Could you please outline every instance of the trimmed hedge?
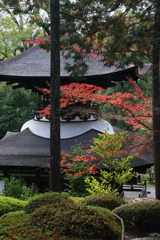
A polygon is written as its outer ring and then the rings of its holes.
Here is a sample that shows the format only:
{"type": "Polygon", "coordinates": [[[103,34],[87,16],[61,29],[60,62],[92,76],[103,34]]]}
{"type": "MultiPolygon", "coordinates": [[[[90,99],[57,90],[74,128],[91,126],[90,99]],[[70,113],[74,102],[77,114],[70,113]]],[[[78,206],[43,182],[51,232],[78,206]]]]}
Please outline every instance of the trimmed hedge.
{"type": "Polygon", "coordinates": [[[43,232],[43,229],[36,226],[33,226],[30,218],[30,214],[27,214],[23,211],[18,211],[20,212],[15,212],[6,214],[1,217],[0,218],[0,239],[3,240],[15,239],[16,240],[52,240],[56,239],[61,240],[83,240],[79,238],[74,238],[70,237],[62,236],[57,232],[57,230],[43,232]]]}
{"type": "Polygon", "coordinates": [[[27,202],[25,201],[10,197],[2,196],[0,196],[0,216],[1,216],[6,213],[13,212],[21,210],[23,210],[27,202]]]}
{"type": "Polygon", "coordinates": [[[30,205],[33,212],[31,214],[24,211],[14,212],[3,215],[0,219],[0,239],[35,240],[45,240],[43,239],[51,240],[55,239],[64,240],[90,240],[99,239],[112,240],[116,240],[120,239],[121,232],[121,228],[120,223],[110,210],[98,207],[84,206],[79,206],[69,199],[63,198],[61,194],[56,193],[47,193],[35,198],[31,200],[27,207],[27,211],[30,205]],[[39,208],[35,209],[36,202],[39,208]]]}
{"type": "Polygon", "coordinates": [[[102,195],[93,195],[95,196],[90,196],[86,197],[81,201],[80,202],[81,204],[93,206],[97,206],[110,209],[111,210],[112,210],[117,207],[125,203],[125,201],[119,197],[114,196],[102,195]]]}
{"type": "Polygon", "coordinates": [[[26,213],[30,213],[34,212],[34,210],[42,206],[43,206],[55,203],[56,202],[65,202],[69,203],[67,202],[73,203],[73,201],[66,196],[56,192],[47,192],[49,193],[42,194],[35,197],[29,200],[24,209],[26,213]]]}
{"type": "Polygon", "coordinates": [[[44,233],[47,231],[51,231],[56,228],[58,233],[62,236],[66,236],[72,238],[78,237],[81,239],[96,239],[115,240],[120,238],[121,233],[121,229],[120,224],[110,210],[106,209],[92,207],[82,206],[78,206],[72,203],[64,203],[58,202],[51,205],[47,205],[35,210],[31,216],[32,221],[32,225],[42,229],[44,233]]]}
{"type": "Polygon", "coordinates": [[[146,231],[159,231],[160,227],[160,201],[156,200],[158,201],[150,201],[131,203],[127,204],[123,206],[117,207],[119,208],[114,209],[114,213],[115,213],[123,219],[126,228],[127,227],[133,227],[133,226],[137,229],[141,231],[145,230],[146,231]]]}

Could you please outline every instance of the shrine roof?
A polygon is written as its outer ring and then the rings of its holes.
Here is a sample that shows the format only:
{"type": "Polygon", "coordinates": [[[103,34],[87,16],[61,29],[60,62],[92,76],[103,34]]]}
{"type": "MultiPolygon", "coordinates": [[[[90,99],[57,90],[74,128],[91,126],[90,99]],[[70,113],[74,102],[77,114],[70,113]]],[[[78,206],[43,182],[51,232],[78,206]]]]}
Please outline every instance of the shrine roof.
{"type": "MultiPolygon", "coordinates": [[[[17,82],[21,83],[23,78],[23,82],[31,79],[35,80],[36,78],[40,83],[40,79],[44,79],[48,80],[50,77],[50,52],[46,52],[45,50],[40,49],[38,45],[32,47],[24,52],[16,56],[6,60],[0,61],[0,81],[6,81],[10,84],[17,82]]],[[[85,59],[86,64],[89,66],[87,71],[84,76],[88,79],[98,78],[103,78],[107,76],[115,75],[120,78],[121,74],[123,79],[130,74],[132,78],[137,78],[145,74],[149,68],[151,64],[145,64],[142,69],[138,67],[131,64],[123,68],[118,68],[116,64],[110,67],[104,66],[100,57],[90,55],[90,57],[87,56],[85,59]]],[[[61,52],[60,61],[61,59],[61,72],[60,70],[61,78],[61,83],[66,85],[65,79],[70,79],[70,73],[67,72],[65,68],[66,63],[72,65],[73,65],[73,59],[71,58],[66,59],[64,56],[67,52],[61,52]]]]}
{"type": "MultiPolygon", "coordinates": [[[[50,139],[40,137],[33,134],[28,128],[23,131],[18,133],[9,134],[0,141],[0,166],[4,166],[27,167],[43,167],[48,165],[50,160],[49,156],[50,156],[50,139]]],[[[84,145],[92,145],[91,140],[98,137],[98,131],[92,129],[92,130],[78,136],[68,139],[61,139],[61,150],[66,153],[71,153],[70,147],[75,144],[75,140],[82,143],[84,145]]],[[[136,168],[142,168],[149,167],[153,165],[153,154],[145,150],[145,154],[138,154],[132,159],[131,163],[131,167],[136,168]]],[[[137,144],[141,144],[142,140],[144,139],[146,135],[142,135],[138,134],[130,133],[131,136],[130,141],[132,142],[133,139],[138,136],[137,140],[137,144]]],[[[120,131],[122,130],[114,128],[115,131],[120,131]]],[[[135,146],[135,152],[138,150],[135,146]]]]}

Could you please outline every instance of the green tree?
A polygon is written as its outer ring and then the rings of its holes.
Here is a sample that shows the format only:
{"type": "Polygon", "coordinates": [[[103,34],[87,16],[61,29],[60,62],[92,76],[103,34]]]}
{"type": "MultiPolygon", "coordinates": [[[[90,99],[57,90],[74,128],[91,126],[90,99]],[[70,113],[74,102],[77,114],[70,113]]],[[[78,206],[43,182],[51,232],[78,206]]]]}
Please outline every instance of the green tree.
{"type": "Polygon", "coordinates": [[[111,134],[111,135],[106,132],[103,134],[99,134],[99,138],[94,138],[94,144],[92,147],[92,151],[98,155],[100,157],[101,161],[102,168],[106,167],[106,170],[100,170],[100,177],[99,179],[92,176],[92,177],[85,179],[86,183],[90,186],[86,189],[92,194],[111,194],[113,195],[118,194],[118,191],[122,183],[126,183],[131,177],[132,172],[132,168],[130,166],[130,162],[133,157],[134,156],[122,157],[119,156],[125,153],[121,148],[122,146],[127,137],[127,133],[119,133],[111,134]]]}
{"type": "MultiPolygon", "coordinates": [[[[14,7],[9,6],[7,2],[5,0],[1,0],[0,5],[0,27],[1,25],[0,32],[0,60],[4,60],[5,59],[16,55],[23,52],[23,51],[32,46],[25,43],[25,40],[33,40],[43,34],[43,32],[42,28],[41,28],[36,25],[31,23],[29,17],[20,13],[16,15],[14,15],[14,7]]],[[[18,9],[18,4],[17,7],[18,9]]]]}
{"type": "Polygon", "coordinates": [[[22,126],[25,122],[33,117],[32,111],[35,103],[36,103],[36,97],[30,90],[20,89],[13,90],[12,87],[8,86],[7,87],[5,83],[1,83],[3,84],[0,84],[0,113],[1,111],[0,120],[0,138],[1,138],[5,135],[7,131],[11,131],[16,132],[20,131],[20,130],[22,126]]]}

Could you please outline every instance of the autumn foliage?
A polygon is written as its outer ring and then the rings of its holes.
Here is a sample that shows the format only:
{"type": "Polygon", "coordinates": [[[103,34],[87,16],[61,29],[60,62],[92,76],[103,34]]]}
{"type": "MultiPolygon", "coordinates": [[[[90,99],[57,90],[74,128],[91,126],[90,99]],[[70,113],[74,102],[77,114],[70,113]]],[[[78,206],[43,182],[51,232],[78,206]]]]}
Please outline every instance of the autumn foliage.
{"type": "Polygon", "coordinates": [[[65,190],[70,194],[74,196],[84,196],[88,195],[88,191],[86,190],[87,186],[85,182],[86,177],[96,174],[98,171],[98,166],[100,162],[98,164],[98,157],[91,154],[91,151],[85,149],[86,147],[76,141],[75,145],[71,146],[72,154],[66,154],[62,152],[61,153],[61,170],[63,175],[64,173],[64,178],[66,182],[65,184],[66,186],[65,190]]]}
{"type": "MultiPolygon", "coordinates": [[[[71,84],[63,86],[61,86],[61,96],[60,101],[61,115],[71,115],[69,116],[78,115],[85,116],[89,115],[93,115],[97,113],[98,109],[96,105],[104,102],[106,98],[106,96],[105,95],[95,94],[96,91],[105,91],[103,88],[92,85],[86,84],[75,83],[71,83],[71,84]]],[[[50,103],[45,109],[39,112],[40,116],[49,116],[50,114],[50,103]]],[[[50,94],[50,90],[48,88],[44,89],[40,90],[45,94],[50,94]]]]}
{"type": "Polygon", "coordinates": [[[130,93],[118,93],[108,96],[107,95],[106,103],[112,105],[116,106],[120,111],[119,110],[119,115],[122,115],[124,119],[124,122],[131,124],[133,127],[133,131],[138,130],[136,129],[141,128],[147,131],[151,131],[152,129],[152,99],[145,94],[143,92],[133,80],[128,78],[128,80],[133,87],[133,91],[130,93]]]}
{"type": "MultiPolygon", "coordinates": [[[[119,115],[119,117],[123,116],[124,122],[128,123],[132,125],[134,131],[140,128],[148,131],[152,131],[152,102],[151,98],[144,94],[143,92],[133,80],[128,78],[128,80],[133,87],[133,91],[129,93],[115,93],[111,95],[104,95],[103,93],[105,89],[96,86],[83,83],[82,84],[78,83],[72,83],[68,85],[61,86],[61,91],[60,106],[65,114],[74,115],[78,114],[78,112],[85,115],[90,114],[94,114],[99,111],[98,106],[100,104],[106,104],[111,105],[117,107],[117,112],[119,115]]],[[[45,109],[39,112],[40,116],[50,116],[50,104],[45,109]]],[[[45,94],[50,94],[49,87],[44,89],[39,89],[45,94]]]]}
{"type": "Polygon", "coordinates": [[[96,174],[98,170],[98,165],[101,163],[94,163],[97,162],[97,157],[93,156],[90,154],[86,154],[86,152],[85,152],[81,155],[74,156],[74,155],[61,152],[61,167],[62,173],[66,173],[72,177],[79,177],[85,174],[96,174]]]}
{"type": "Polygon", "coordinates": [[[127,150],[121,149],[127,138],[127,133],[122,133],[108,134],[106,131],[105,133],[99,134],[99,138],[94,138],[89,147],[85,150],[81,143],[76,143],[76,145],[72,147],[72,154],[70,155],[61,152],[61,156],[62,160],[61,163],[62,171],[65,175],[65,179],[70,183],[66,184],[68,188],[66,189],[71,195],[78,196],[84,196],[90,193],[99,194],[113,194],[118,194],[118,190],[121,184],[129,180],[131,176],[132,168],[130,168],[130,161],[134,156],[121,156],[127,152],[127,150]],[[96,174],[100,175],[100,181],[92,177],[96,174]],[[101,170],[105,168],[105,171],[101,170]]]}

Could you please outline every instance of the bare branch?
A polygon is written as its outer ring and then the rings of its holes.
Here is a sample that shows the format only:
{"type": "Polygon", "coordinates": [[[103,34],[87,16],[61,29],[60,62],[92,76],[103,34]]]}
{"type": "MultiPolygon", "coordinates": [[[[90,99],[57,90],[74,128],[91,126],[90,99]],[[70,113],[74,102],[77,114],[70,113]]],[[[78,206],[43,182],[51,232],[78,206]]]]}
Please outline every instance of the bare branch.
{"type": "Polygon", "coordinates": [[[60,14],[63,14],[72,18],[83,20],[85,20],[85,18],[79,16],[73,15],[70,14],[63,11],[60,11],[60,14]]]}

